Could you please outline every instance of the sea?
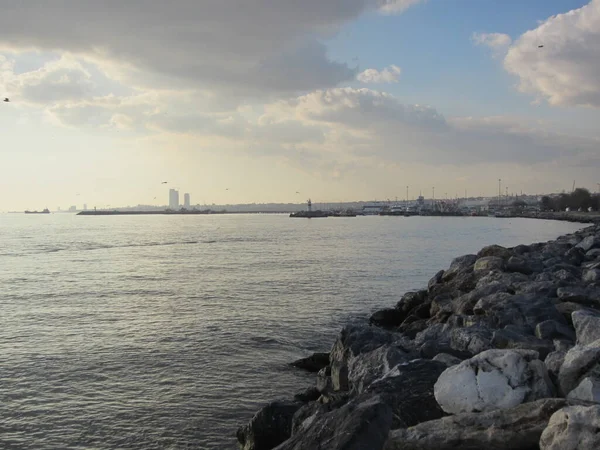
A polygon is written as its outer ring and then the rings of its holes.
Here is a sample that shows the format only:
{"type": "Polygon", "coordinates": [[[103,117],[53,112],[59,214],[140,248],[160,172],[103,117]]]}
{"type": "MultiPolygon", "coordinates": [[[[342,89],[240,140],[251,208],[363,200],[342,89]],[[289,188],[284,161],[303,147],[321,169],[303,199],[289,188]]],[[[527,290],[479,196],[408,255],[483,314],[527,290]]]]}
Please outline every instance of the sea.
{"type": "Polygon", "coordinates": [[[377,217],[294,219],[282,214],[242,214],[179,216],[80,216],[65,213],[44,215],[0,214],[0,449],[236,449],[235,430],[247,422],[260,407],[270,400],[286,398],[314,383],[314,376],[290,367],[288,363],[317,351],[328,351],[345,322],[364,322],[375,309],[393,306],[407,290],[422,288],[435,273],[447,267],[455,256],[476,252],[488,243],[508,246],[546,241],[583,227],[572,223],[524,219],[425,217],[377,217]]]}

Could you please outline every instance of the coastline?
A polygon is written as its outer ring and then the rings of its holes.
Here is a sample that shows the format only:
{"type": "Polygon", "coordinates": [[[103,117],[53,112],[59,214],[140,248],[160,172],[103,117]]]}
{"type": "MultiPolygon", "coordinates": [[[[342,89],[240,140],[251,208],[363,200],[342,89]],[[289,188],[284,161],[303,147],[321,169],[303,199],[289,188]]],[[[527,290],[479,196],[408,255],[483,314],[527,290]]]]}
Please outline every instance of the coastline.
{"type": "Polygon", "coordinates": [[[236,433],[242,450],[357,449],[422,449],[479,448],[510,449],[549,448],[571,437],[568,425],[576,419],[583,435],[589,430],[591,446],[600,446],[600,438],[595,436],[595,422],[600,418],[600,337],[600,216],[571,212],[513,216],[596,224],[551,241],[507,248],[494,245],[482,248],[476,255],[464,255],[454,259],[449,268],[436,273],[424,289],[406,293],[395,306],[375,312],[366,324],[345,326],[328,354],[316,354],[293,363],[294,367],[316,373],[315,385],[296,394],[293,399],[270,402],[236,433]]]}

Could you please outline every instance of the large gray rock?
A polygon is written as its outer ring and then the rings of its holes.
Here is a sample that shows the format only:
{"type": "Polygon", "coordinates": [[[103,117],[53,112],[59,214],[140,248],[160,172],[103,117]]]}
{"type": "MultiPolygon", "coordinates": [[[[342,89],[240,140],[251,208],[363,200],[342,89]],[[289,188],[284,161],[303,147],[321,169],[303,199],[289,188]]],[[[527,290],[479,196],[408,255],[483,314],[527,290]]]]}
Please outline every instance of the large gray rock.
{"type": "Polygon", "coordinates": [[[372,382],[386,374],[394,367],[411,359],[411,355],[393,346],[385,345],[366,353],[362,353],[354,357],[349,358],[348,363],[348,374],[349,388],[353,391],[360,393],[372,382]]]}
{"type": "Polygon", "coordinates": [[[597,432],[600,428],[600,406],[570,406],[559,410],[552,415],[546,428],[542,434],[539,443],[540,450],[590,450],[600,448],[600,433],[597,432]]]}
{"type": "Polygon", "coordinates": [[[404,294],[399,302],[397,303],[396,308],[402,311],[407,313],[419,306],[427,301],[427,290],[421,290],[419,291],[411,291],[404,294]]]}
{"type": "Polygon", "coordinates": [[[537,324],[546,320],[554,320],[560,323],[565,323],[565,320],[555,307],[553,300],[547,297],[539,296],[532,294],[512,295],[504,293],[498,293],[480,299],[473,309],[474,314],[488,317],[492,325],[496,328],[502,328],[508,325],[527,326],[533,330],[537,324]]]}
{"type": "Polygon", "coordinates": [[[538,266],[533,266],[524,258],[516,256],[511,256],[508,260],[506,264],[506,270],[510,272],[517,272],[522,273],[526,275],[529,275],[536,271],[541,271],[542,267],[538,266]]]}
{"type": "Polygon", "coordinates": [[[473,290],[457,298],[452,300],[452,309],[455,314],[464,314],[468,315],[473,314],[473,308],[480,299],[487,296],[498,293],[513,293],[508,285],[504,283],[496,281],[494,281],[483,286],[477,287],[473,290]]]}
{"type": "Polygon", "coordinates": [[[580,248],[585,252],[587,252],[592,249],[598,247],[600,247],[600,239],[594,235],[592,235],[585,238],[575,247],[580,248]]]}
{"type": "Polygon", "coordinates": [[[288,440],[276,447],[276,450],[305,450],[309,449],[332,450],[381,450],[387,438],[392,422],[392,411],[378,396],[366,399],[354,400],[338,409],[325,413],[315,413],[305,418],[303,422],[297,425],[295,434],[288,440]]]}
{"type": "Polygon", "coordinates": [[[553,389],[543,362],[539,360],[537,352],[522,350],[488,350],[458,365],[446,369],[439,378],[434,387],[435,398],[446,413],[457,414],[465,412],[488,411],[496,409],[508,409],[523,403],[553,396],[553,389]]]}
{"type": "Polygon", "coordinates": [[[587,376],[595,376],[600,375],[600,341],[596,341],[586,346],[575,346],[568,351],[562,364],[559,373],[559,386],[562,393],[565,397],[571,391],[587,376]]]}
{"type": "Polygon", "coordinates": [[[453,328],[450,333],[450,347],[455,350],[467,352],[473,355],[480,353],[493,347],[493,333],[489,328],[482,326],[470,326],[472,327],[458,328],[453,328]]]}
{"type": "Polygon", "coordinates": [[[453,355],[445,353],[438,353],[433,359],[433,361],[436,361],[441,362],[447,366],[447,367],[451,367],[459,364],[463,361],[461,359],[453,355]]]}
{"type": "Polygon", "coordinates": [[[600,312],[596,312],[589,310],[580,310],[572,313],[572,322],[575,329],[577,340],[577,344],[585,346],[592,343],[600,338],[600,312]]]}
{"type": "Polygon", "coordinates": [[[505,266],[505,262],[502,258],[494,256],[483,257],[478,259],[475,263],[473,268],[474,272],[489,272],[493,270],[503,270],[505,266]]]}
{"type": "Polygon", "coordinates": [[[579,384],[579,385],[568,394],[567,398],[571,400],[576,400],[588,402],[600,403],[600,380],[596,377],[585,377],[579,384]]]}
{"type": "Polygon", "coordinates": [[[331,377],[331,369],[329,365],[319,371],[317,374],[316,383],[316,388],[319,392],[324,393],[328,392],[333,391],[333,385],[331,377]]]}
{"type": "Polygon", "coordinates": [[[373,325],[379,326],[383,328],[394,328],[399,326],[406,318],[408,314],[407,313],[396,308],[384,308],[386,309],[379,310],[373,313],[369,319],[369,323],[373,325]]]}
{"type": "Polygon", "coordinates": [[[548,371],[549,378],[555,386],[559,386],[558,377],[559,373],[562,365],[566,356],[567,351],[561,350],[557,350],[550,353],[545,357],[544,363],[548,371]]]}
{"type": "Polygon", "coordinates": [[[576,338],[575,332],[568,326],[562,323],[557,322],[553,320],[547,320],[537,324],[535,330],[535,334],[537,338],[547,340],[558,339],[569,340],[574,342],[576,338]]]}
{"type": "Polygon", "coordinates": [[[485,247],[479,251],[477,255],[479,258],[486,257],[498,257],[502,259],[507,260],[514,254],[510,249],[497,245],[491,245],[486,247],[485,247]]]}
{"type": "Polygon", "coordinates": [[[586,255],[586,259],[593,261],[599,258],[600,258],[600,248],[594,248],[596,249],[592,249],[586,252],[585,257],[586,255]]]}
{"type": "Polygon", "coordinates": [[[453,278],[458,274],[462,272],[473,271],[473,266],[478,257],[476,255],[468,254],[455,258],[451,263],[449,269],[444,272],[442,279],[445,282],[449,281],[453,278]]]}
{"type": "Polygon", "coordinates": [[[466,413],[442,418],[438,420],[422,423],[417,426],[391,431],[384,450],[529,450],[536,449],[540,438],[552,414],[568,403],[563,399],[546,399],[524,404],[511,409],[477,413],[466,413]]]}
{"type": "Polygon", "coordinates": [[[330,353],[331,373],[333,387],[337,391],[341,390],[344,391],[350,390],[348,366],[349,362],[361,354],[365,354],[385,345],[393,345],[399,347],[403,345],[411,346],[407,339],[398,334],[388,332],[379,328],[359,325],[346,325],[342,330],[335,342],[330,353]]]}
{"type": "Polygon", "coordinates": [[[393,414],[393,421],[392,428],[412,426],[425,421],[437,419],[445,414],[436,401],[434,394],[434,385],[441,373],[448,367],[444,364],[436,361],[420,359],[398,365],[382,378],[376,381],[368,387],[364,395],[368,396],[376,393],[382,401],[391,407],[393,414]]]}
{"type": "Polygon", "coordinates": [[[521,294],[535,294],[538,296],[554,298],[557,297],[557,290],[559,286],[556,282],[550,281],[534,281],[528,280],[519,283],[514,286],[516,293],[521,294]]]}
{"type": "Polygon", "coordinates": [[[536,351],[542,359],[554,350],[554,344],[552,341],[539,339],[533,336],[521,332],[518,327],[508,325],[503,329],[494,331],[490,346],[497,349],[519,349],[536,351]]]}
{"type": "Polygon", "coordinates": [[[284,401],[276,401],[268,404],[257,412],[247,425],[240,427],[237,431],[237,439],[242,450],[270,450],[290,437],[292,425],[292,420],[294,415],[301,405],[300,403],[284,401]]]}
{"type": "Polygon", "coordinates": [[[565,286],[557,289],[557,297],[563,302],[571,302],[591,306],[600,306],[600,288],[593,286],[565,286]]]}
{"type": "Polygon", "coordinates": [[[441,283],[444,272],[443,270],[442,270],[438,272],[429,280],[428,285],[428,291],[431,291],[433,287],[441,283]]]}

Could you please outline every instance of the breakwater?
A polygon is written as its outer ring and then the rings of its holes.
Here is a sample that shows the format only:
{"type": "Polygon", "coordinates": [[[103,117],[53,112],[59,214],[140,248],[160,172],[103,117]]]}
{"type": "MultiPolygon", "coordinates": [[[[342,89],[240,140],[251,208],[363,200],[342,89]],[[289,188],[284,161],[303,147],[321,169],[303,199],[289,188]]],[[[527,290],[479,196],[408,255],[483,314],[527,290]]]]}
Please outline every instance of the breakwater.
{"type": "Polygon", "coordinates": [[[483,248],[478,253],[456,257],[447,269],[435,274],[424,289],[407,293],[392,307],[375,312],[367,323],[344,326],[329,353],[316,354],[295,362],[293,366],[316,373],[314,385],[297,393],[292,399],[270,402],[236,433],[243,450],[358,449],[386,450],[505,449],[575,449],[600,448],[600,436],[597,432],[600,421],[600,227],[596,225],[552,241],[508,248],[494,245],[483,248]]]}

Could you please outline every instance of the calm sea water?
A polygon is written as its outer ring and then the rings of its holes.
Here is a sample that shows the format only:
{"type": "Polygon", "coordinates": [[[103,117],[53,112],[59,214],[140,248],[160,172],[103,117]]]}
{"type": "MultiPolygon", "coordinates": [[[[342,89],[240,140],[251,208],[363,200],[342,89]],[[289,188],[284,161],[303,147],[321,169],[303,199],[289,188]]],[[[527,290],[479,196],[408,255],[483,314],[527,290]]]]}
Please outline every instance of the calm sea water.
{"type": "Polygon", "coordinates": [[[246,422],[266,400],[290,396],[313,378],[288,367],[286,363],[315,351],[328,350],[344,321],[365,317],[374,309],[393,305],[406,290],[422,287],[435,272],[447,266],[453,257],[475,251],[488,244],[512,245],[548,240],[581,227],[575,224],[520,219],[387,217],[334,218],[308,220],[276,215],[89,217],[61,214],[27,216],[0,214],[0,449],[113,448],[159,449],[236,449],[234,437],[237,426],[246,422]]]}

